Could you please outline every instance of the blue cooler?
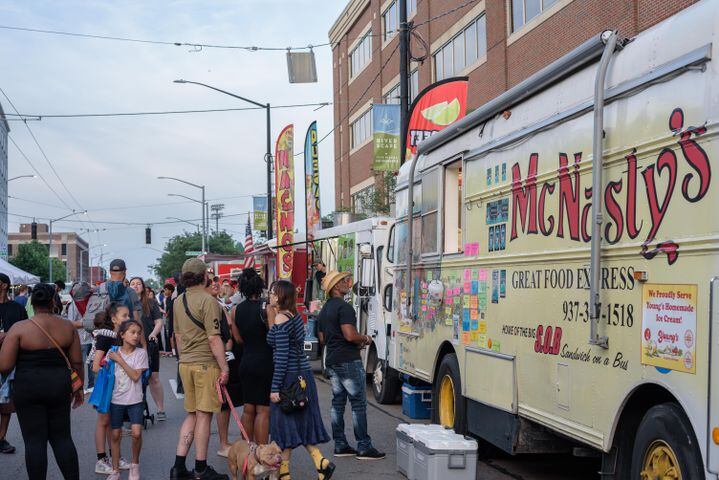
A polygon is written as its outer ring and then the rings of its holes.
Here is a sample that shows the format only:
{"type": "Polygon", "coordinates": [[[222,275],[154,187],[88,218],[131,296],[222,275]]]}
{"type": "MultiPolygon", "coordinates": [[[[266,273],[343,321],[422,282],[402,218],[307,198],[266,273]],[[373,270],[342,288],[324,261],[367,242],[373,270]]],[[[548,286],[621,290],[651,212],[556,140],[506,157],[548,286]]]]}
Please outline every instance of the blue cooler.
{"type": "Polygon", "coordinates": [[[405,383],[402,387],[402,410],[403,414],[413,419],[429,419],[430,415],[432,398],[432,390],[431,386],[424,385],[420,386],[415,386],[405,383]]]}

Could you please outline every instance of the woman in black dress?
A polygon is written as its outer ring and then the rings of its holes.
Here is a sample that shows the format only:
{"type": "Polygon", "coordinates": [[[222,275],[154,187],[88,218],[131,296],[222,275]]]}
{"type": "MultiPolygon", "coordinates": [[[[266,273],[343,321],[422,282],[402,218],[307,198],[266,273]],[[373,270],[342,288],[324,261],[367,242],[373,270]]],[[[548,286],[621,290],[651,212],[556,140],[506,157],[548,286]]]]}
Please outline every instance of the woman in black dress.
{"type": "Polygon", "coordinates": [[[241,383],[244,387],[244,405],[241,421],[251,440],[259,444],[267,444],[269,438],[270,416],[269,399],[273,373],[273,352],[267,341],[268,325],[263,307],[264,301],[260,298],[264,287],[264,281],[251,267],[243,270],[239,280],[239,289],[245,300],[235,307],[232,317],[234,321],[232,327],[235,340],[244,347],[240,363],[239,372],[241,383]]]}

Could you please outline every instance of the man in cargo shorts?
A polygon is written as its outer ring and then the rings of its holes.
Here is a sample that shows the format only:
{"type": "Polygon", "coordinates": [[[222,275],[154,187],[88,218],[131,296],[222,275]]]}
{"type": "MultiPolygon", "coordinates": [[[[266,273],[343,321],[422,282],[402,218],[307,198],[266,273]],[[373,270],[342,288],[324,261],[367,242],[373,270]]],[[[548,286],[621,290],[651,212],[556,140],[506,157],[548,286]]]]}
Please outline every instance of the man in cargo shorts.
{"type": "Polygon", "coordinates": [[[175,462],[170,474],[171,480],[191,479],[214,480],[228,480],[227,475],[220,474],[207,464],[207,455],[212,414],[220,412],[221,405],[216,386],[217,382],[226,384],[229,377],[229,370],[225,355],[225,349],[220,333],[220,321],[223,314],[217,301],[205,291],[207,279],[207,267],[200,259],[192,258],[184,262],[182,269],[182,282],[187,291],[174,300],[173,311],[175,333],[180,336],[182,347],[180,354],[180,374],[184,387],[184,407],[187,414],[180,431],[175,462]],[[194,439],[195,446],[195,471],[188,471],[184,462],[194,439]]]}
{"type": "Polygon", "coordinates": [[[384,458],[385,454],[376,450],[372,445],[367,428],[367,403],[365,393],[366,374],[360,355],[360,350],[373,342],[369,336],[360,334],[356,328],[356,315],[352,306],[345,302],[344,297],[352,289],[352,276],[345,272],[331,271],[323,278],[322,285],[328,298],[319,315],[320,340],[326,350],[326,370],[331,380],[333,395],[331,413],[332,429],[335,446],[334,457],[353,456],[360,460],[375,460],[384,458]],[[344,429],[344,412],[348,397],[351,405],[354,433],[358,448],[356,450],[348,444],[344,429]]]}

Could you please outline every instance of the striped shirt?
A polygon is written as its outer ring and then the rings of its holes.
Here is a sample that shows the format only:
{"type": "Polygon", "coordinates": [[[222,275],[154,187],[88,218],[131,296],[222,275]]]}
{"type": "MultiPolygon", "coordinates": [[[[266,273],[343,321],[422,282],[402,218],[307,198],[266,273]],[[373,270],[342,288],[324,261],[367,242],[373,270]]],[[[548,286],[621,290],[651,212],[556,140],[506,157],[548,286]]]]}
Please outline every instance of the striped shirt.
{"type": "Polygon", "coordinates": [[[275,324],[270,330],[267,336],[267,342],[273,349],[274,369],[271,392],[279,392],[284,385],[284,380],[287,373],[298,373],[309,370],[310,366],[304,353],[304,341],[305,329],[302,317],[298,314],[288,321],[281,324],[275,324]]]}

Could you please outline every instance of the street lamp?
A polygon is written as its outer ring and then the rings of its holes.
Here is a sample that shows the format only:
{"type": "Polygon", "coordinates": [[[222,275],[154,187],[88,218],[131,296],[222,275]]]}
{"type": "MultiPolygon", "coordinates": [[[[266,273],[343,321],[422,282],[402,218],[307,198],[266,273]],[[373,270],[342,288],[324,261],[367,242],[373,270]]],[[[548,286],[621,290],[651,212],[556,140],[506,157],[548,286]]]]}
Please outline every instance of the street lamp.
{"type": "Polygon", "coordinates": [[[181,219],[177,217],[166,217],[167,220],[175,220],[177,221],[186,223],[193,226],[197,228],[199,234],[200,230],[200,225],[198,224],[193,223],[187,220],[181,219]]]}
{"type": "Polygon", "coordinates": [[[202,225],[203,229],[202,238],[202,249],[203,253],[206,253],[207,233],[206,223],[205,208],[205,185],[198,185],[178,178],[165,176],[159,176],[158,179],[163,179],[172,180],[192,186],[201,190],[202,194],[202,198],[201,201],[180,195],[174,194],[167,194],[170,196],[179,196],[193,201],[201,204],[202,214],[202,225]]]}
{"type": "Polygon", "coordinates": [[[10,178],[7,180],[8,182],[19,179],[24,178],[36,178],[36,175],[32,174],[27,174],[29,175],[22,175],[10,178]]]}
{"type": "Polygon", "coordinates": [[[49,255],[48,259],[49,271],[49,283],[53,283],[53,277],[52,258],[51,253],[53,237],[53,233],[52,230],[54,222],[57,222],[78,214],[87,214],[87,210],[79,212],[74,210],[71,213],[59,218],[49,220],[49,234],[48,253],[49,255]]]}
{"type": "Polygon", "coordinates": [[[262,108],[266,109],[266,154],[265,154],[267,182],[267,229],[266,233],[268,242],[272,235],[272,201],[271,178],[272,159],[271,140],[271,108],[270,103],[263,104],[235,94],[226,91],[203,83],[180,79],[176,79],[173,83],[182,84],[192,84],[202,86],[262,108]]]}

